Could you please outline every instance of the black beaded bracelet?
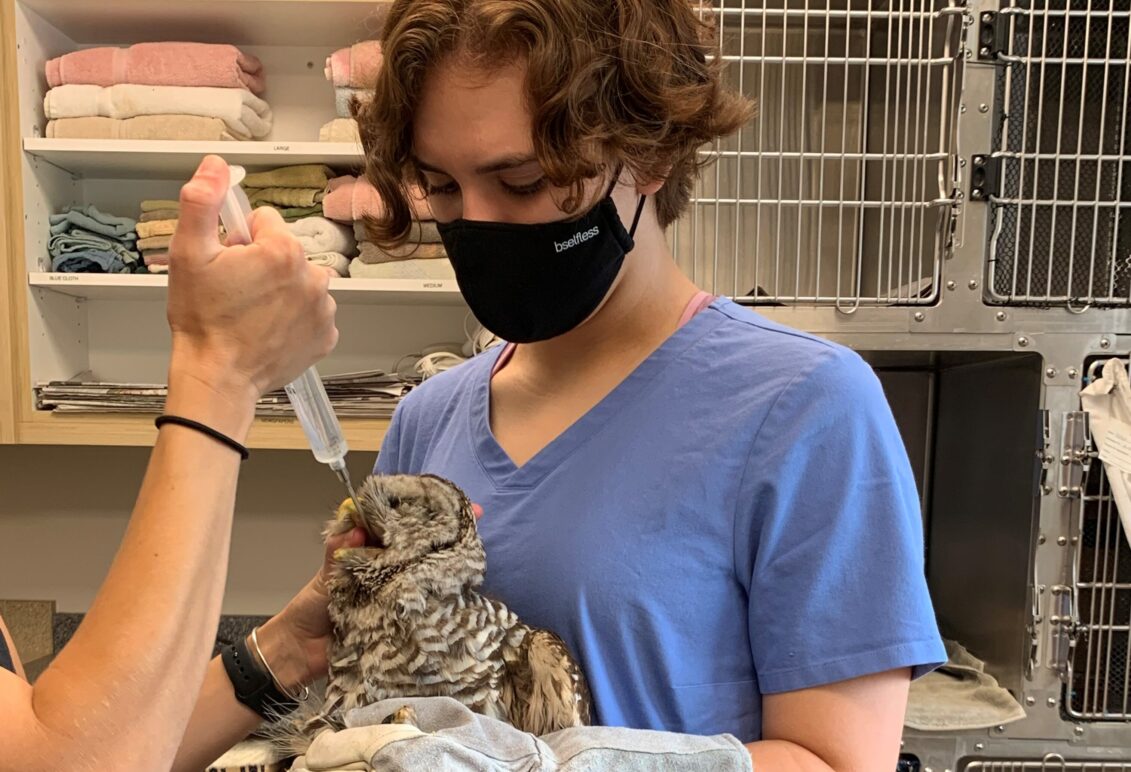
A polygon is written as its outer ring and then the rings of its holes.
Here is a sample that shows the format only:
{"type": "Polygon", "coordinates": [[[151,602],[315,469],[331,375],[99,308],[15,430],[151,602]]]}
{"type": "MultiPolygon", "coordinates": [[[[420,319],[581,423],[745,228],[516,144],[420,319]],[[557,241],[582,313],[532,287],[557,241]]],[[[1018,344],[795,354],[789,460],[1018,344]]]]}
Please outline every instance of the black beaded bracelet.
{"type": "Polygon", "coordinates": [[[272,720],[295,710],[299,703],[281,692],[270,675],[258,663],[250,652],[245,638],[240,638],[236,643],[223,645],[221,649],[221,658],[227,674],[234,688],[235,695],[238,701],[265,719],[272,720]]]}
{"type": "Polygon", "coordinates": [[[155,425],[159,431],[165,424],[176,424],[200,432],[218,441],[236,451],[240,456],[242,461],[246,461],[249,457],[249,452],[247,448],[233,439],[204,424],[182,417],[170,415],[162,415],[155,420],[155,425]]]}

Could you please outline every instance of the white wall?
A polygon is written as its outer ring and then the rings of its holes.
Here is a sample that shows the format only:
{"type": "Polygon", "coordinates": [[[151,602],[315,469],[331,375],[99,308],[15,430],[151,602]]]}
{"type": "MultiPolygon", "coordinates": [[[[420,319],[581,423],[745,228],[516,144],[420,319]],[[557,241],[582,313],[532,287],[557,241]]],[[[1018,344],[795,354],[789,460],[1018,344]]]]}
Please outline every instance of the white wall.
{"type": "MultiPolygon", "coordinates": [[[[111,448],[0,446],[0,598],[56,600],[59,612],[86,611],[107,570],[122,536],[148,459],[148,448],[111,448]]],[[[334,474],[305,451],[254,451],[243,468],[239,489],[224,614],[269,614],[277,610],[313,575],[321,559],[320,528],[344,495],[334,474]]],[[[372,468],[375,453],[351,453],[350,467],[356,483],[372,468]]],[[[170,513],[171,518],[190,515],[170,513]]]]}

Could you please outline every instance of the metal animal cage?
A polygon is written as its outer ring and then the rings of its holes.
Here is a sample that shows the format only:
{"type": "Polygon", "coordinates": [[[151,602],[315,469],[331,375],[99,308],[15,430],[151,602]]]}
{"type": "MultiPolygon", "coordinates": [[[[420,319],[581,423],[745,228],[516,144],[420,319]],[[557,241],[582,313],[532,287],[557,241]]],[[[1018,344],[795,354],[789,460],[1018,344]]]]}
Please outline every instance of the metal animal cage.
{"type": "MultiPolygon", "coordinates": [[[[1077,541],[1073,557],[1072,630],[1068,631],[1074,642],[1068,661],[1064,710],[1069,716],[1082,720],[1131,720],[1131,651],[1128,646],[1131,629],[1131,549],[1118,515],[1103,464],[1093,457],[1084,465],[1082,482],[1076,504],[1074,537],[1077,541]]],[[[1096,359],[1088,368],[1089,378],[1097,377],[1105,359],[1096,359]]]]}
{"type": "Polygon", "coordinates": [[[1069,761],[1057,754],[1051,754],[1040,760],[973,761],[964,767],[962,772],[1131,772],[1131,763],[1103,761],[1069,761]]]}
{"type": "Polygon", "coordinates": [[[672,245],[682,268],[703,288],[750,303],[828,304],[847,310],[863,305],[915,305],[935,302],[942,262],[950,242],[955,201],[957,81],[961,61],[962,9],[944,0],[723,0],[714,10],[730,84],[756,100],[760,116],[738,134],[702,151],[709,164],[694,193],[692,210],[671,232],[672,245]]]}
{"type": "Polygon", "coordinates": [[[1131,0],[1008,0],[997,15],[1001,52],[991,52],[1001,64],[996,93],[997,124],[991,160],[999,188],[988,194],[991,212],[988,283],[993,300],[1006,304],[1037,305],[1064,303],[1074,306],[1131,306],[1131,115],[1131,34],[1131,0]]]}

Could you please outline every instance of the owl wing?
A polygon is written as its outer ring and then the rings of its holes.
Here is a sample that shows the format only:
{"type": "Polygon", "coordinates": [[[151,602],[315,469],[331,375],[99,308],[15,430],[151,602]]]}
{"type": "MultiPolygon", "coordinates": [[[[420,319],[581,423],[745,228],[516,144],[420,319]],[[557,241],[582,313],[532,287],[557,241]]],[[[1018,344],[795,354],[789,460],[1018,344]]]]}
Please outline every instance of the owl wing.
{"type": "Polygon", "coordinates": [[[531,629],[522,641],[505,653],[506,671],[501,698],[509,714],[510,721],[516,728],[539,736],[568,727],[587,725],[590,721],[591,699],[584,675],[561,638],[547,630],[531,629]]]}

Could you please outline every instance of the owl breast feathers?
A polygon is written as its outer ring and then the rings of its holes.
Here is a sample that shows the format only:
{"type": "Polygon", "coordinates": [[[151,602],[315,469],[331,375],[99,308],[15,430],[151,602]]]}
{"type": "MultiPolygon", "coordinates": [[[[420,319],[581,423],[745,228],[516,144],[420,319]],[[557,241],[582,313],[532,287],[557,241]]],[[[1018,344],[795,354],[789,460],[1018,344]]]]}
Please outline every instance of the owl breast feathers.
{"type": "Polygon", "coordinates": [[[457,486],[437,476],[370,476],[359,489],[360,513],[348,499],[328,526],[327,535],[340,534],[360,525],[367,534],[366,545],[336,552],[337,569],[331,581],[330,614],[334,629],[326,696],[318,717],[333,726],[345,711],[394,697],[449,696],[473,709],[537,735],[589,723],[590,699],[584,676],[561,639],[555,633],[526,626],[504,605],[477,592],[484,578],[485,556],[470,502],[457,486]]]}

